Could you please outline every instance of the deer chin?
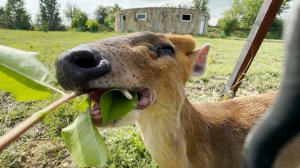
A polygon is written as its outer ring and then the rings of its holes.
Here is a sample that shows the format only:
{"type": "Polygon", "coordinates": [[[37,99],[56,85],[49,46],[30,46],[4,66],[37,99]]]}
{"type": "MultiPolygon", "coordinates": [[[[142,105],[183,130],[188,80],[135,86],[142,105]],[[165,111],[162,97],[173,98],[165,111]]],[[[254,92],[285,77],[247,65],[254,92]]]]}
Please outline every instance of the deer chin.
{"type": "MultiPolygon", "coordinates": [[[[108,126],[120,125],[120,123],[128,123],[128,121],[136,119],[136,115],[150,106],[154,101],[154,93],[152,89],[148,88],[138,88],[140,89],[129,90],[129,92],[137,92],[138,96],[138,101],[136,106],[134,110],[125,115],[122,119],[112,121],[114,122],[108,126]],[[121,121],[123,120],[128,120],[126,121],[121,121]]],[[[93,89],[89,94],[90,99],[95,103],[91,109],[90,112],[92,121],[98,126],[107,126],[109,125],[104,125],[103,122],[102,115],[100,107],[100,101],[101,97],[104,93],[113,88],[96,88],[98,89],[93,89]]]]}

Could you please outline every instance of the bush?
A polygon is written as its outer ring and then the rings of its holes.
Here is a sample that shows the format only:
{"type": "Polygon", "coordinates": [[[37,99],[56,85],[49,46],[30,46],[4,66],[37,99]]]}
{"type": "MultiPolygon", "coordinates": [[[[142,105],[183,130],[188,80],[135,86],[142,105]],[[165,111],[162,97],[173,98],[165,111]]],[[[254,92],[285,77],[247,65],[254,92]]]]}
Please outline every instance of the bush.
{"type": "Polygon", "coordinates": [[[283,27],[283,23],[284,21],[280,19],[275,18],[273,22],[272,23],[271,27],[270,27],[266,36],[266,38],[271,39],[281,39],[282,37],[283,27]]]}
{"type": "Polygon", "coordinates": [[[112,31],[114,30],[109,27],[105,25],[101,25],[100,23],[99,28],[99,30],[102,32],[107,32],[112,31]]]}
{"type": "Polygon", "coordinates": [[[79,11],[81,12],[79,12],[74,16],[72,20],[71,27],[76,29],[78,31],[86,31],[87,27],[86,28],[86,23],[88,19],[87,14],[83,12],[79,11]]]}
{"type": "MultiPolygon", "coordinates": [[[[36,24],[32,24],[30,28],[30,30],[35,31],[41,31],[48,32],[49,31],[48,26],[36,24]]],[[[61,25],[57,27],[57,31],[67,31],[67,27],[65,25],[61,25]]]]}
{"type": "Polygon", "coordinates": [[[225,35],[230,36],[230,34],[234,31],[238,29],[239,25],[238,19],[237,18],[229,17],[225,17],[221,19],[220,19],[218,23],[218,25],[220,28],[220,29],[224,31],[225,35]]]}
{"type": "Polygon", "coordinates": [[[41,30],[44,32],[48,32],[49,30],[49,25],[47,24],[42,24],[41,26],[41,30]]]}
{"type": "Polygon", "coordinates": [[[219,27],[215,26],[210,26],[209,24],[208,28],[208,32],[207,37],[210,38],[220,38],[221,36],[220,37],[221,33],[221,29],[219,27]]]}
{"type": "Polygon", "coordinates": [[[88,21],[87,19],[86,26],[88,30],[88,31],[93,32],[98,32],[99,30],[99,26],[100,26],[98,22],[96,21],[98,20],[93,19],[89,19],[88,21]]]}

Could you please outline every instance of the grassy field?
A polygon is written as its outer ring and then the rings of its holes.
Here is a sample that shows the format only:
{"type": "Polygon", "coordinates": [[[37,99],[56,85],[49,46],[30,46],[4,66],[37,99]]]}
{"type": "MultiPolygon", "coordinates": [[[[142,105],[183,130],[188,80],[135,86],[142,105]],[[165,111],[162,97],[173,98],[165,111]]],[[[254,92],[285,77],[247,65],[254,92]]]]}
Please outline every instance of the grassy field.
{"type": "MultiPolygon", "coordinates": [[[[73,103],[61,107],[52,114],[46,117],[44,121],[33,128],[0,154],[0,167],[76,167],[70,159],[61,139],[60,130],[71,123],[78,112],[71,107],[79,101],[76,99],[73,103]]],[[[196,38],[199,46],[205,43],[209,42],[212,46],[208,61],[207,71],[203,77],[193,77],[187,85],[187,93],[189,98],[193,101],[212,102],[217,100],[220,92],[223,88],[234,66],[240,51],[245,43],[245,39],[218,39],[196,38]]],[[[54,75],[54,61],[60,53],[79,44],[93,41],[104,38],[119,35],[115,33],[94,33],[60,32],[40,32],[0,30],[0,45],[4,45],[30,51],[35,51],[41,54],[40,58],[51,71],[54,75]]],[[[283,41],[268,40],[264,42],[245,79],[240,89],[237,94],[237,96],[258,94],[278,89],[282,70],[283,50],[283,41]]],[[[133,125],[127,127],[110,130],[100,130],[104,137],[109,148],[111,156],[108,167],[157,167],[146,150],[144,146],[138,131],[133,125]]],[[[0,135],[2,135],[17,124],[34,112],[44,107],[51,102],[59,97],[59,95],[55,95],[46,100],[37,102],[17,103],[13,101],[13,97],[8,93],[0,92],[0,135]]]]}

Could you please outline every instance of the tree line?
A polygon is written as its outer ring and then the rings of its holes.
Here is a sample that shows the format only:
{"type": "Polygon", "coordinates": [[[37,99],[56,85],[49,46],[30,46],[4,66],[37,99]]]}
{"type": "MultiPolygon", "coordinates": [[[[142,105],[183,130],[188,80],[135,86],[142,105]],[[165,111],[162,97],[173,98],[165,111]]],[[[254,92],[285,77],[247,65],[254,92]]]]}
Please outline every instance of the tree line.
{"type": "MultiPolygon", "coordinates": [[[[225,35],[229,36],[232,33],[237,30],[246,30],[248,33],[252,27],[254,23],[262,4],[264,0],[234,0],[232,7],[227,11],[224,14],[223,18],[221,18],[218,22],[218,26],[224,31],[225,35]]],[[[269,38],[281,38],[282,34],[283,24],[283,19],[281,16],[282,13],[289,8],[289,2],[293,0],[284,0],[282,5],[280,9],[277,14],[276,18],[273,21],[268,33],[271,37],[269,38]]]]}
{"type": "MultiPolygon", "coordinates": [[[[27,10],[26,11],[24,0],[7,0],[7,2],[4,6],[0,6],[0,28],[10,29],[27,30],[54,31],[63,31],[69,29],[64,25],[62,23],[62,19],[60,15],[60,7],[57,0],[39,0],[39,11],[36,17],[36,22],[32,22],[31,16],[27,10]]],[[[122,9],[117,3],[112,6],[98,6],[94,12],[95,19],[89,19],[87,13],[81,10],[80,8],[73,4],[68,3],[63,11],[65,16],[71,23],[70,28],[76,29],[78,31],[87,31],[96,32],[105,30],[110,31],[114,29],[115,13],[122,9]]]]}
{"type": "MultiPolygon", "coordinates": [[[[36,17],[36,21],[34,23],[31,19],[31,16],[27,10],[26,11],[24,0],[7,0],[7,4],[2,7],[0,5],[0,28],[26,30],[54,31],[61,31],[69,29],[62,24],[62,19],[60,15],[60,7],[57,0],[39,0],[39,11],[36,17]]],[[[95,19],[89,19],[87,13],[83,11],[77,6],[73,4],[68,3],[63,11],[64,15],[71,23],[70,27],[78,31],[89,31],[93,32],[104,31],[110,31],[114,30],[115,15],[121,8],[117,3],[112,6],[98,6],[95,10],[93,14],[95,19]]],[[[178,7],[183,8],[191,8],[200,10],[200,11],[209,13],[208,5],[210,0],[193,0],[193,4],[190,6],[179,5],[178,7]]]]}
{"type": "MultiPolygon", "coordinates": [[[[36,23],[32,22],[30,13],[25,8],[24,0],[7,0],[7,4],[2,7],[0,5],[0,28],[26,30],[57,31],[66,30],[69,28],[62,24],[62,19],[60,15],[60,7],[56,0],[39,0],[39,11],[36,17],[36,23]]],[[[89,19],[87,13],[83,11],[76,5],[68,3],[63,11],[64,16],[66,17],[71,24],[70,27],[78,31],[89,31],[93,32],[104,31],[110,31],[114,30],[115,14],[122,8],[117,4],[107,7],[99,5],[93,13],[95,19],[89,19]]],[[[226,36],[228,36],[237,30],[241,30],[250,31],[262,4],[264,0],[234,0],[231,8],[225,12],[223,18],[220,19],[217,26],[222,30],[226,36]]],[[[284,0],[283,4],[279,11],[277,16],[272,25],[269,32],[272,34],[272,38],[281,38],[283,24],[283,20],[280,16],[285,10],[289,8],[289,2],[293,0],[284,0]]],[[[183,8],[196,9],[202,12],[210,13],[209,4],[209,0],[193,0],[192,5],[180,5],[176,7],[183,8]]],[[[166,7],[171,7],[173,6],[167,3],[166,7]]]]}

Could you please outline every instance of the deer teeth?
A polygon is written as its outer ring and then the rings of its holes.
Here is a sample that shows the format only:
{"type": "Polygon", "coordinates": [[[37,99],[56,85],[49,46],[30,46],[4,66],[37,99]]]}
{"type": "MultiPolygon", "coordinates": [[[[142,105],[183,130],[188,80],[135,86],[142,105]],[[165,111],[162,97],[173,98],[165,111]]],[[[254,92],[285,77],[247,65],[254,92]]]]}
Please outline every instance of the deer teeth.
{"type": "Polygon", "coordinates": [[[131,100],[133,98],[129,91],[125,90],[121,90],[121,91],[125,96],[127,99],[131,100]]]}

